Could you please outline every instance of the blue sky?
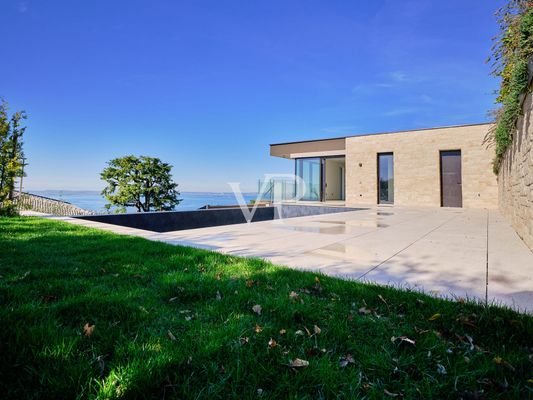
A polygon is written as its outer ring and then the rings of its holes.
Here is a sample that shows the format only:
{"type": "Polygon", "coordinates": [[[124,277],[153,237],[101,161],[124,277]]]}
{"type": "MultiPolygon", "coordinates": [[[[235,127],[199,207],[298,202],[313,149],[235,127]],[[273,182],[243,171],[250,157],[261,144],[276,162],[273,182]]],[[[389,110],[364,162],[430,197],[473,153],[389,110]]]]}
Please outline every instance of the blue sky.
{"type": "Polygon", "coordinates": [[[293,172],[293,162],[269,157],[269,143],[393,130],[483,122],[494,105],[494,91],[498,85],[485,61],[490,53],[491,39],[498,31],[493,13],[503,2],[482,0],[298,1],[219,1],[137,1],[22,1],[2,0],[0,19],[3,55],[0,64],[0,96],[9,101],[12,110],[25,109],[29,115],[26,148],[29,163],[26,189],[102,189],[99,174],[108,159],[128,154],[156,156],[174,165],[174,176],[182,191],[230,191],[227,181],[239,181],[245,190],[253,190],[263,173],[293,172]]]}

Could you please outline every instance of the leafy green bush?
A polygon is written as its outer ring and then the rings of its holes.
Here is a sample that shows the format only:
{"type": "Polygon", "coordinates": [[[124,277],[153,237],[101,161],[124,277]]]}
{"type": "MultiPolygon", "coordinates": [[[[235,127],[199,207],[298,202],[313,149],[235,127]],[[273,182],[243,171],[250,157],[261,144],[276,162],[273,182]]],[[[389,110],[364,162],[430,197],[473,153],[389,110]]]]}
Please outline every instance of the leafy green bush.
{"type": "Polygon", "coordinates": [[[6,200],[0,203],[0,217],[9,217],[18,215],[18,210],[16,206],[12,201],[6,200]]]}
{"type": "Polygon", "coordinates": [[[529,80],[528,67],[528,62],[533,55],[533,0],[512,0],[507,6],[500,10],[499,15],[501,34],[497,37],[492,58],[494,62],[493,74],[501,78],[501,83],[498,93],[497,102],[502,104],[502,108],[497,117],[495,126],[492,131],[495,142],[494,172],[498,173],[503,156],[507,148],[512,142],[513,133],[522,111],[521,106],[521,95],[527,93],[529,80]]]}
{"type": "Polygon", "coordinates": [[[9,117],[7,103],[0,98],[0,215],[11,215],[16,214],[14,203],[15,199],[15,180],[23,175],[24,158],[23,145],[23,136],[26,128],[20,125],[26,119],[26,115],[24,111],[16,112],[9,117]]]}

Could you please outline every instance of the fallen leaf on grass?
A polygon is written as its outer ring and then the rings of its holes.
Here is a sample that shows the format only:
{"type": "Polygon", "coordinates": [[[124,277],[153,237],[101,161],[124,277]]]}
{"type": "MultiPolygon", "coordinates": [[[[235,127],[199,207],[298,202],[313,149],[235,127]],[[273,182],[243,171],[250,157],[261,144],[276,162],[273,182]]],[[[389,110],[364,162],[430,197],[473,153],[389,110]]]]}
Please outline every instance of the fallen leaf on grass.
{"type": "Polygon", "coordinates": [[[319,282],[315,283],[317,284],[311,286],[306,289],[304,289],[304,292],[310,294],[317,296],[322,294],[323,290],[323,289],[319,282]]]}
{"type": "Polygon", "coordinates": [[[471,316],[467,316],[461,315],[455,321],[469,327],[474,328],[476,327],[475,323],[475,319],[471,316]]]}
{"type": "Polygon", "coordinates": [[[32,271],[26,271],[23,275],[15,277],[13,280],[15,281],[19,281],[23,280],[29,276],[31,272],[32,271]]]}
{"type": "Polygon", "coordinates": [[[280,335],[282,335],[286,334],[286,330],[285,329],[281,329],[279,332],[280,335]]]}
{"type": "Polygon", "coordinates": [[[297,358],[288,362],[290,363],[286,365],[289,367],[292,368],[303,368],[309,366],[309,362],[308,361],[297,358]]]}
{"type": "Polygon", "coordinates": [[[255,305],[252,307],[252,311],[259,315],[261,315],[262,311],[262,309],[261,305],[255,305]]]}
{"type": "Polygon", "coordinates": [[[399,393],[395,393],[391,392],[386,389],[384,389],[384,394],[390,397],[395,397],[393,398],[398,397],[403,395],[399,393]]]}
{"type": "Polygon", "coordinates": [[[314,325],[314,330],[315,334],[319,335],[321,332],[321,328],[320,328],[316,325],[314,325]]]}
{"type": "Polygon", "coordinates": [[[473,351],[475,347],[473,342],[473,338],[471,336],[467,335],[464,336],[467,338],[467,339],[470,345],[470,351],[473,351]]]}
{"type": "Polygon", "coordinates": [[[498,356],[496,356],[495,358],[494,356],[493,362],[498,365],[502,365],[508,368],[512,371],[515,371],[515,369],[509,362],[505,361],[502,357],[498,356]]]}
{"type": "Polygon", "coordinates": [[[378,294],[378,297],[384,304],[388,306],[388,304],[385,299],[384,299],[382,295],[378,294]]]}
{"type": "Polygon", "coordinates": [[[167,334],[170,339],[170,340],[175,341],[176,341],[176,338],[170,330],[169,331],[168,329],[167,334]]]}
{"type": "Polygon", "coordinates": [[[437,372],[442,375],[446,375],[447,373],[446,368],[441,364],[437,364],[437,372]]]}
{"type": "Polygon", "coordinates": [[[242,346],[243,345],[248,344],[249,342],[249,338],[245,336],[246,337],[240,337],[239,340],[242,346]]]}
{"type": "Polygon", "coordinates": [[[372,311],[368,309],[365,307],[360,307],[358,311],[360,315],[366,315],[371,313],[372,311]]]}
{"type": "Polygon", "coordinates": [[[89,323],[86,323],[83,328],[83,333],[86,337],[90,337],[93,333],[95,328],[95,325],[89,325],[89,323]]]}
{"type": "Polygon", "coordinates": [[[256,324],[254,329],[256,333],[260,333],[263,329],[260,325],[256,324]]]}
{"type": "Polygon", "coordinates": [[[268,343],[268,347],[271,349],[276,347],[277,346],[277,342],[272,338],[271,337],[268,343]]]}
{"type": "Polygon", "coordinates": [[[415,332],[419,334],[420,335],[430,332],[430,330],[426,330],[418,328],[415,326],[414,328],[415,332]]]}
{"type": "Polygon", "coordinates": [[[250,279],[246,281],[246,287],[248,288],[252,288],[254,286],[255,282],[253,279],[250,279]]]}
{"type": "Polygon", "coordinates": [[[391,342],[395,343],[395,342],[399,341],[401,345],[402,344],[405,343],[410,344],[414,346],[416,341],[405,336],[396,337],[394,336],[392,337],[391,338],[391,342]]]}
{"type": "Polygon", "coordinates": [[[436,313],[430,317],[429,320],[429,321],[433,321],[438,319],[442,316],[441,315],[440,313],[436,313]]]}
{"type": "Polygon", "coordinates": [[[305,335],[303,331],[302,330],[298,330],[295,332],[295,336],[303,336],[305,335]]]}
{"type": "Polygon", "coordinates": [[[298,301],[302,303],[302,304],[304,303],[303,299],[301,299],[298,293],[294,291],[291,291],[289,295],[289,297],[292,302],[296,302],[298,301]]]}
{"type": "Polygon", "coordinates": [[[482,379],[478,379],[477,382],[478,383],[485,386],[492,386],[495,384],[488,378],[480,378],[482,379]]]}
{"type": "Polygon", "coordinates": [[[339,366],[340,368],[344,368],[350,364],[354,364],[355,362],[354,358],[350,354],[346,354],[345,356],[341,358],[339,362],[339,366]]]}

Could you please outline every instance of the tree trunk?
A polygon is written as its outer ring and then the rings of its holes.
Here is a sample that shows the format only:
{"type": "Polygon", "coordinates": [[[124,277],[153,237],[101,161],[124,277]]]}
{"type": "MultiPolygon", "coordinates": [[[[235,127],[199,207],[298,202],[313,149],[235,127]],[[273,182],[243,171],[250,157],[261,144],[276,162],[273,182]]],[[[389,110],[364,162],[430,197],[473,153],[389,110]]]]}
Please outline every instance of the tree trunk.
{"type": "MultiPolygon", "coordinates": [[[[8,171],[10,176],[9,177],[7,183],[8,181],[9,186],[8,190],[9,190],[8,200],[12,201],[14,198],[14,187],[15,181],[16,171],[8,171]]],[[[11,161],[15,162],[17,155],[18,140],[19,136],[17,130],[16,132],[16,128],[13,133],[12,142],[12,144],[11,161]]]]}

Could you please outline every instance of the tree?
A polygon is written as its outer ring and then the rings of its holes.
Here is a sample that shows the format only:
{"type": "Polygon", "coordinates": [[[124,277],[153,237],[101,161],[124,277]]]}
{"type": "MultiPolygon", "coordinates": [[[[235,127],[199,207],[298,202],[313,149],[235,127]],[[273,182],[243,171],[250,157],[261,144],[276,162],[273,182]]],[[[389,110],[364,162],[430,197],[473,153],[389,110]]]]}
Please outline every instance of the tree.
{"type": "Polygon", "coordinates": [[[152,210],[161,211],[170,211],[182,201],[177,197],[181,194],[177,190],[178,184],[173,182],[171,172],[172,166],[163,162],[159,159],[145,156],[138,157],[130,155],[111,160],[101,174],[101,179],[108,183],[101,194],[110,202],[106,206],[107,210],[113,206],[117,207],[118,211],[124,212],[127,207],[135,207],[138,212],[147,212],[152,210]]]}
{"type": "Polygon", "coordinates": [[[23,165],[24,161],[23,144],[22,138],[25,132],[26,128],[21,125],[23,120],[27,118],[26,113],[22,111],[15,112],[10,118],[8,114],[8,104],[3,100],[1,100],[0,107],[0,214],[4,215],[15,214],[14,206],[15,188],[16,179],[23,176],[23,165]]]}

